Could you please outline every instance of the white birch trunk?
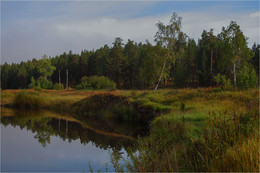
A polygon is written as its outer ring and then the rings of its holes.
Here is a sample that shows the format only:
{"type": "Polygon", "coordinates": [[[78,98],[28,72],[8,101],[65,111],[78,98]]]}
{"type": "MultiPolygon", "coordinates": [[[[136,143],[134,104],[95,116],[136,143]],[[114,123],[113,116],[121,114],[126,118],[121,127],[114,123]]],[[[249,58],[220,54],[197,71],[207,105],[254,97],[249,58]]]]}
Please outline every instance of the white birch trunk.
{"type": "Polygon", "coordinates": [[[154,90],[156,91],[157,90],[162,77],[163,72],[166,64],[166,60],[165,59],[163,66],[159,79],[157,84],[154,90]]]}

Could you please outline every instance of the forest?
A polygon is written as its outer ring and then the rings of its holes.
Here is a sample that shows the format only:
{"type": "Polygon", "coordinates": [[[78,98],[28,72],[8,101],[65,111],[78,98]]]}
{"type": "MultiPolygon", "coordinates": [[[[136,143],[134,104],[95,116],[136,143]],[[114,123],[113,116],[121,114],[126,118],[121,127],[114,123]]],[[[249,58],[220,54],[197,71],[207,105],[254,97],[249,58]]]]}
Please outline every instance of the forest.
{"type": "Polygon", "coordinates": [[[89,77],[96,78],[103,76],[98,80],[107,80],[111,83],[115,83],[117,89],[138,89],[171,88],[191,88],[220,86],[227,89],[234,86],[241,89],[256,87],[259,83],[259,51],[260,45],[255,43],[250,49],[247,44],[247,39],[236,22],[232,21],[227,27],[223,27],[219,34],[214,34],[213,29],[207,31],[203,30],[201,36],[197,42],[186,34],[181,29],[181,24],[182,18],[175,13],[173,13],[168,24],[166,25],[159,21],[156,25],[158,30],[154,37],[156,45],[152,45],[148,40],[144,43],[137,43],[129,39],[125,45],[120,37],[115,38],[111,48],[107,45],[95,50],[82,50],[80,54],[71,51],[52,57],[45,55],[39,60],[35,58],[26,62],[15,63],[9,64],[5,63],[1,65],[1,89],[17,89],[34,88],[37,86],[44,89],[53,89],[59,82],[61,87],[84,89],[90,88],[95,89],[100,89],[93,87],[84,87],[83,82],[89,77]],[[68,79],[68,86],[65,85],[68,79]],[[79,84],[82,84],[80,88],[79,84]]]}
{"type": "MultiPolygon", "coordinates": [[[[34,59],[24,62],[1,65],[1,107],[6,107],[0,112],[7,115],[1,118],[1,123],[5,126],[11,125],[20,127],[36,133],[34,137],[44,147],[50,144],[51,137],[58,136],[64,141],[80,140],[81,144],[93,143],[98,147],[107,150],[113,148],[110,159],[115,172],[224,172],[259,171],[259,52],[260,46],[257,42],[249,49],[247,41],[248,39],[235,21],[231,21],[219,34],[214,34],[213,29],[202,31],[201,37],[196,41],[182,31],[182,19],[174,12],[168,24],[160,22],[156,23],[157,31],[154,37],[155,45],[149,42],[139,43],[129,40],[125,43],[121,37],[116,37],[111,47],[107,45],[95,50],[82,50],[80,54],[71,51],[52,57],[45,55],[40,59],[34,59]],[[126,149],[127,159],[122,156],[121,148],[126,149]],[[48,115],[43,111],[51,111],[48,115]]],[[[93,173],[91,165],[89,160],[89,170],[93,173]]]]}

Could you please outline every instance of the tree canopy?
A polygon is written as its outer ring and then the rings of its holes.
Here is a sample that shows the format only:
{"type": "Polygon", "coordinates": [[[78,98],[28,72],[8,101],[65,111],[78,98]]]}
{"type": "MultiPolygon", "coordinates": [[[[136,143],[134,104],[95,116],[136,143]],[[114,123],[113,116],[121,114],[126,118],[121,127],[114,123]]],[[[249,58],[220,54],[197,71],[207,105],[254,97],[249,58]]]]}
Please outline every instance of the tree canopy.
{"type": "Polygon", "coordinates": [[[80,54],[76,54],[71,51],[62,53],[61,55],[47,58],[45,54],[41,60],[33,59],[26,62],[8,64],[4,63],[1,67],[1,89],[8,89],[28,88],[40,83],[50,88],[61,79],[61,84],[66,85],[66,70],[69,70],[69,87],[74,88],[81,83],[82,77],[103,76],[115,82],[118,89],[145,89],[181,87],[206,87],[219,85],[216,76],[225,76],[225,81],[232,81],[233,87],[247,88],[255,86],[255,83],[245,84],[249,79],[258,82],[257,77],[259,77],[259,44],[254,44],[253,49],[248,48],[247,40],[239,26],[236,22],[232,21],[227,27],[223,27],[221,32],[215,36],[213,29],[206,31],[202,31],[202,35],[197,42],[181,31],[181,26],[182,18],[177,15],[177,13],[173,13],[170,20],[166,25],[159,21],[156,25],[157,29],[155,36],[155,46],[148,41],[144,43],[137,43],[132,40],[128,40],[124,45],[122,38],[117,37],[110,48],[107,44],[96,50],[82,50],[80,54]],[[245,87],[241,87],[241,85],[248,85],[245,87]]]}

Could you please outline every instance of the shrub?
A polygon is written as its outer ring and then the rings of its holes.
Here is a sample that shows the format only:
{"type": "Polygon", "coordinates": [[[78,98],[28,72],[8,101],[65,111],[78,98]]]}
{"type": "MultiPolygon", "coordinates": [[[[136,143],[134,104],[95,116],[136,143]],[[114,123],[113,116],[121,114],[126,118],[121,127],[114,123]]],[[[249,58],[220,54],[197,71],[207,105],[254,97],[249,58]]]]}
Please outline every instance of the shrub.
{"type": "Polygon", "coordinates": [[[246,89],[256,87],[257,83],[257,77],[256,73],[254,69],[247,66],[245,66],[238,72],[237,77],[237,87],[240,89],[246,89]]]}
{"type": "Polygon", "coordinates": [[[222,90],[230,90],[232,87],[230,79],[226,79],[226,76],[225,75],[217,74],[217,76],[215,76],[215,80],[218,85],[220,85],[222,90]]]}
{"type": "Polygon", "coordinates": [[[31,89],[35,88],[36,84],[36,82],[34,78],[35,77],[31,77],[31,83],[29,85],[30,90],[31,89]]]}
{"type": "Polygon", "coordinates": [[[115,82],[114,82],[107,78],[103,76],[92,76],[88,77],[84,76],[81,80],[81,84],[77,85],[76,88],[76,89],[80,90],[78,89],[115,89],[116,87],[116,86],[115,82]]]}
{"type": "Polygon", "coordinates": [[[39,86],[35,86],[34,89],[34,90],[38,91],[41,91],[43,89],[39,86]]]}
{"type": "Polygon", "coordinates": [[[50,82],[47,78],[41,77],[37,80],[38,87],[39,86],[44,89],[52,89],[53,87],[53,85],[51,81],[50,82]]]}
{"type": "Polygon", "coordinates": [[[40,96],[33,94],[29,93],[25,91],[20,91],[22,92],[17,93],[14,98],[13,103],[14,107],[21,108],[31,108],[36,109],[41,108],[39,107],[43,104],[43,100],[40,96]]]}
{"type": "Polygon", "coordinates": [[[64,88],[63,84],[56,83],[54,86],[54,89],[57,90],[63,90],[64,88]]]}
{"type": "Polygon", "coordinates": [[[76,90],[80,90],[84,88],[82,84],[78,84],[77,86],[76,84],[76,90]]]}

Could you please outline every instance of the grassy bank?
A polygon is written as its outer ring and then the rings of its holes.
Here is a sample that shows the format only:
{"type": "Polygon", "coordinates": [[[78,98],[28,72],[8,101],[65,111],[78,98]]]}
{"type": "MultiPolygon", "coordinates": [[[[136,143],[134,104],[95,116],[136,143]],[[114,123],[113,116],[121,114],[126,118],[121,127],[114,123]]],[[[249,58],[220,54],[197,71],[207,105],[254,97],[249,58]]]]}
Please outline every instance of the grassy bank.
{"type": "MultiPolygon", "coordinates": [[[[104,118],[115,118],[124,121],[142,121],[149,120],[151,128],[150,136],[139,139],[139,155],[131,154],[131,160],[124,165],[131,171],[259,171],[259,89],[225,91],[221,91],[209,88],[210,89],[190,89],[168,90],[150,91],[146,90],[124,91],[56,91],[44,90],[40,92],[32,90],[26,91],[29,96],[27,99],[18,99],[19,91],[3,90],[1,105],[7,105],[25,107],[37,109],[41,108],[53,110],[60,112],[74,112],[83,121],[85,116],[99,117],[104,118]]],[[[121,157],[114,152],[112,159],[116,169],[119,170],[120,166],[118,160],[121,157]]]]}
{"type": "Polygon", "coordinates": [[[142,95],[151,101],[171,107],[170,111],[154,119],[151,124],[151,132],[149,137],[140,139],[138,147],[139,153],[130,155],[131,160],[122,165],[119,164],[120,156],[113,152],[112,158],[115,168],[120,170],[120,167],[125,167],[132,172],[159,172],[164,171],[168,172],[195,171],[197,172],[204,171],[224,172],[259,171],[259,91],[257,90],[216,92],[215,90],[204,90],[200,89],[194,90],[187,90],[183,90],[169,91],[168,92],[162,91],[154,94],[148,92],[142,95]]]}
{"type": "Polygon", "coordinates": [[[31,109],[45,109],[55,111],[61,113],[69,113],[73,114],[79,118],[84,120],[84,116],[100,118],[110,118],[119,120],[124,121],[145,121],[150,120],[155,117],[150,115],[156,110],[151,107],[146,109],[145,111],[137,106],[141,104],[137,104],[129,101],[129,91],[115,91],[111,92],[103,91],[62,91],[60,92],[48,90],[41,91],[27,90],[16,91],[8,90],[2,92],[3,97],[1,106],[18,108],[31,109]]]}

